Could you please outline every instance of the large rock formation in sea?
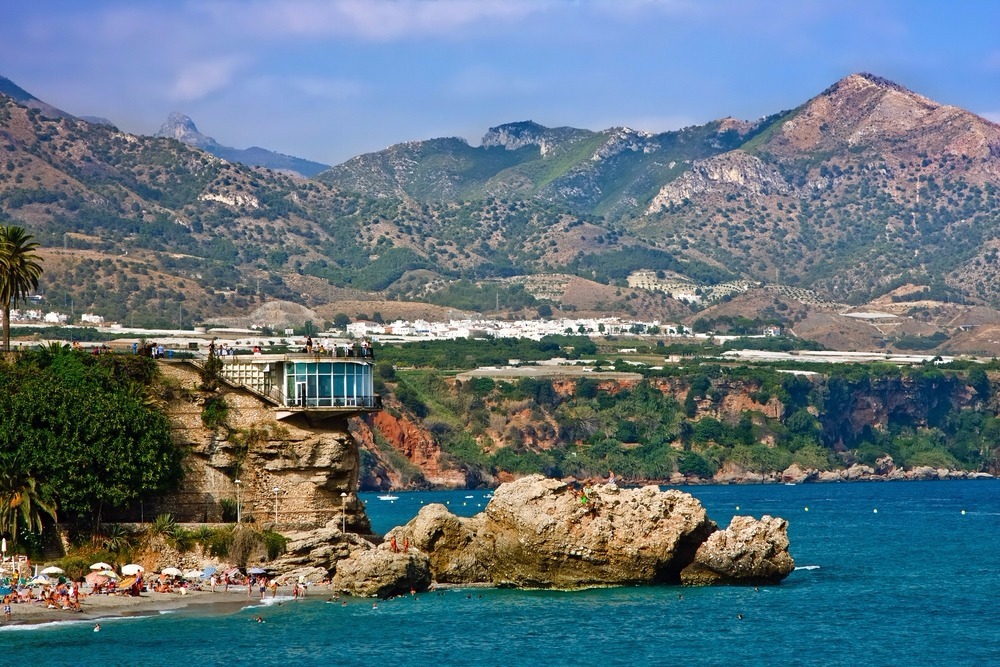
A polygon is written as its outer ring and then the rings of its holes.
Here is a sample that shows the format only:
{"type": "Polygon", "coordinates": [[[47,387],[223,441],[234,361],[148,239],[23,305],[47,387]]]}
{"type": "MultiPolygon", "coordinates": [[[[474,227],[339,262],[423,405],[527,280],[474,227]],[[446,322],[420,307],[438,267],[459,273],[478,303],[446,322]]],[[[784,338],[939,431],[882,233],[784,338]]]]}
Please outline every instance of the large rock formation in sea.
{"type": "MultiPolygon", "coordinates": [[[[500,586],[569,589],[596,586],[660,583],[712,584],[719,583],[777,584],[795,568],[788,550],[787,523],[782,519],[736,517],[727,531],[720,531],[694,496],[677,490],[662,491],[654,486],[626,490],[609,483],[578,490],[574,484],[534,475],[500,486],[483,512],[471,518],[457,517],[440,504],[428,505],[405,526],[397,527],[386,536],[397,545],[408,545],[412,553],[426,554],[430,577],[436,582],[458,584],[481,583],[500,586]]],[[[373,557],[359,550],[337,565],[338,573],[365,570],[365,579],[377,579],[368,565],[373,557]]],[[[397,581],[400,575],[394,561],[386,573],[387,580],[397,581]]],[[[366,591],[380,588],[367,584],[366,591]]]]}

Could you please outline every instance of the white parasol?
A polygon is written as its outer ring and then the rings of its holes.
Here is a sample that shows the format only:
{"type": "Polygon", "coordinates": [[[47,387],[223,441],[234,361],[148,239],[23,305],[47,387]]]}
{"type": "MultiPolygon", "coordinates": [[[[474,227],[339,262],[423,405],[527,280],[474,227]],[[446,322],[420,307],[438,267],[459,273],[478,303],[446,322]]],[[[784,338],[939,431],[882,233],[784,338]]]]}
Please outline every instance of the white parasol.
{"type": "Polygon", "coordinates": [[[89,569],[97,571],[102,570],[109,570],[113,569],[112,565],[102,562],[98,562],[89,566],[89,569]]]}
{"type": "Polygon", "coordinates": [[[162,569],[160,573],[166,575],[174,577],[181,576],[182,574],[181,570],[175,567],[168,567],[162,569]]]}
{"type": "Polygon", "coordinates": [[[44,575],[59,574],[64,574],[64,570],[56,566],[47,567],[40,572],[44,575]]]}
{"type": "Polygon", "coordinates": [[[145,569],[142,565],[134,564],[128,564],[122,567],[121,570],[122,574],[128,576],[132,576],[145,571],[145,569]]]}

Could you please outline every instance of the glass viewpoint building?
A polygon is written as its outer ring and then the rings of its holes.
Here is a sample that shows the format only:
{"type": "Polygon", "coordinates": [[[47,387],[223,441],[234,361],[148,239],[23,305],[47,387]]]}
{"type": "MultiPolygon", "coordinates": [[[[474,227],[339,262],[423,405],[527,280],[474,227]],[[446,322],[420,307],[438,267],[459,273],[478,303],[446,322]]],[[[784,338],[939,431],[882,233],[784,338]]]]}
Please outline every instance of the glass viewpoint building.
{"type": "Polygon", "coordinates": [[[375,394],[373,384],[374,361],[370,358],[341,358],[309,354],[265,355],[255,354],[223,357],[221,376],[229,384],[246,388],[279,408],[279,418],[301,412],[315,412],[350,413],[372,411],[381,409],[381,397],[375,394]]]}

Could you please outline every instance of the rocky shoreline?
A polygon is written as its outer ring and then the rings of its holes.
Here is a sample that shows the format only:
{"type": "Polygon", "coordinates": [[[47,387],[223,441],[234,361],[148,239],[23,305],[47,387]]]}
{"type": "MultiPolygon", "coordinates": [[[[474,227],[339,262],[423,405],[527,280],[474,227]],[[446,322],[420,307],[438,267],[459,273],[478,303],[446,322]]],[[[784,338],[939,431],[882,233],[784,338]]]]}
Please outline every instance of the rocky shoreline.
{"type": "MultiPolygon", "coordinates": [[[[739,470],[723,470],[707,483],[718,484],[744,484],[791,483],[795,484],[814,482],[818,483],[868,481],[913,481],[995,479],[994,475],[988,473],[921,466],[910,468],[902,468],[896,467],[891,457],[885,456],[876,461],[875,466],[855,464],[847,468],[836,470],[820,470],[812,468],[803,468],[797,464],[793,464],[783,471],[774,471],[767,473],[756,473],[739,470]]],[[[675,475],[670,478],[669,484],[694,484],[703,483],[682,475],[675,475]]]]}

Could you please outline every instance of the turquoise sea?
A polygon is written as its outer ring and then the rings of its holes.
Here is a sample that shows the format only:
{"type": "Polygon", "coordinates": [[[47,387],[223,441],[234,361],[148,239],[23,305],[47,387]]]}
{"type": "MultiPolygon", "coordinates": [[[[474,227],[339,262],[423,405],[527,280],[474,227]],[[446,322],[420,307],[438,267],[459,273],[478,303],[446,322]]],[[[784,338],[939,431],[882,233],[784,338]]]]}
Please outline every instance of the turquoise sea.
{"type": "MultiPolygon", "coordinates": [[[[371,600],[350,600],[347,607],[325,603],[328,593],[315,591],[309,599],[219,615],[198,610],[141,618],[106,620],[97,634],[90,623],[0,630],[0,665],[351,665],[407,667],[413,665],[570,665],[578,667],[613,665],[1000,665],[1000,480],[974,481],[699,487],[689,489],[721,526],[735,514],[770,514],[788,518],[792,553],[798,567],[781,586],[704,588],[644,587],[566,592],[466,589],[381,601],[374,610],[371,600]],[[256,613],[267,619],[263,625],[250,620],[256,613]]],[[[364,494],[375,530],[383,531],[412,517],[424,502],[446,502],[455,513],[473,514],[487,502],[483,491],[400,493],[393,503],[364,494]]]]}

